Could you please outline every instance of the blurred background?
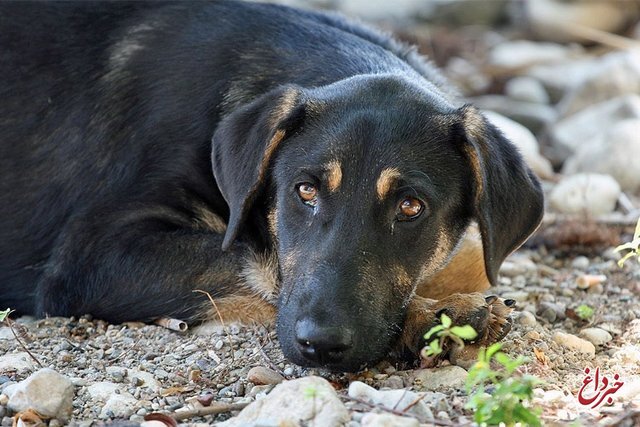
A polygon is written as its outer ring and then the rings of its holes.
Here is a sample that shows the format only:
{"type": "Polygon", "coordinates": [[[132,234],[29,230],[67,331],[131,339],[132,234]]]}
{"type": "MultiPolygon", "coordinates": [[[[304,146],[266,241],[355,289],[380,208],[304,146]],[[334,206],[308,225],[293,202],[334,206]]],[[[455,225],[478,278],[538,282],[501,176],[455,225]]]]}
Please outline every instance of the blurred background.
{"type": "Polygon", "coordinates": [[[532,169],[543,179],[547,196],[547,208],[550,213],[583,215],[605,219],[611,222],[635,222],[640,214],[640,58],[640,0],[310,0],[280,0],[275,2],[306,8],[334,10],[373,24],[412,44],[437,64],[468,100],[485,111],[490,120],[500,127],[519,147],[532,169]]]}

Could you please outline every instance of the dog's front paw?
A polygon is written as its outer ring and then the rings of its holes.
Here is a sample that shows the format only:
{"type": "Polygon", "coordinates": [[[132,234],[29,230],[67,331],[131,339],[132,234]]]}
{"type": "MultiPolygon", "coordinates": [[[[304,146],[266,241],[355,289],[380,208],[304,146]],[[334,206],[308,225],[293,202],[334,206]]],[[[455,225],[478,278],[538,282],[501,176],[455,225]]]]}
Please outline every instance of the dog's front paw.
{"type": "Polygon", "coordinates": [[[417,356],[425,345],[424,334],[440,323],[441,315],[445,314],[452,320],[452,324],[458,326],[470,325],[477,333],[477,337],[469,341],[464,350],[459,349],[454,343],[446,342],[439,358],[448,358],[454,363],[475,357],[480,347],[490,345],[504,338],[511,329],[512,321],[510,314],[515,307],[515,300],[504,300],[495,296],[485,296],[480,293],[473,293],[469,294],[455,294],[438,301],[415,297],[408,309],[403,336],[403,345],[417,356]]]}

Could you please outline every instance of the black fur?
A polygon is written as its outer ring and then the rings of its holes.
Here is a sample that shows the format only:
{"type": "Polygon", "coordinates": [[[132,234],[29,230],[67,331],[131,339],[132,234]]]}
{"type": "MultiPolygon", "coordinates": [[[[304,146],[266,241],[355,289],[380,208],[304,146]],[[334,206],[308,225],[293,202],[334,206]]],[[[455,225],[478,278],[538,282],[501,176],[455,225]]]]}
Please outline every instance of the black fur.
{"type": "Polygon", "coordinates": [[[392,266],[405,269],[414,281],[434,251],[440,229],[456,242],[473,218],[482,228],[489,277],[493,280],[500,263],[537,225],[541,211],[541,190],[513,147],[480,117],[481,133],[468,131],[469,112],[443,82],[442,78],[411,49],[377,32],[334,16],[271,5],[221,1],[172,3],[152,2],[0,3],[0,305],[36,315],[80,315],[86,313],[115,322],[173,316],[192,321],[202,319],[204,299],[190,291],[199,287],[219,298],[247,291],[238,278],[248,251],[275,252],[281,258],[278,330],[284,352],[295,362],[350,369],[383,356],[397,338],[411,291],[397,288],[392,266]],[[351,341],[339,359],[312,360],[302,356],[295,338],[316,328],[351,341]],[[344,174],[340,192],[321,195],[321,206],[312,212],[295,194],[296,183],[313,182],[323,191],[322,165],[336,158],[342,163],[344,174]],[[397,167],[403,174],[403,192],[378,202],[373,191],[378,174],[385,167],[397,167]],[[397,199],[407,193],[425,200],[429,212],[413,222],[395,223],[397,199]],[[477,206],[472,189],[477,187],[465,145],[481,153],[485,194],[477,206]],[[229,225],[225,237],[201,226],[202,210],[219,215],[229,225]],[[265,216],[277,206],[277,237],[270,229],[265,216]],[[285,135],[267,159],[265,149],[276,135],[285,135]],[[298,261],[283,269],[283,258],[292,256],[298,261]]]}

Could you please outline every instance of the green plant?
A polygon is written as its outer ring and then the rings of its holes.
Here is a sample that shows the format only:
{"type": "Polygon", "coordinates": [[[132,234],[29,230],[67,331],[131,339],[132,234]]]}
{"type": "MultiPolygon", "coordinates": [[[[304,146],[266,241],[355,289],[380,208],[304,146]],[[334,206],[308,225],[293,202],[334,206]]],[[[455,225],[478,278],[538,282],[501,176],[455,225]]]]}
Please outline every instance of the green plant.
{"type": "Polygon", "coordinates": [[[574,310],[576,314],[580,319],[584,320],[588,320],[592,318],[594,314],[594,309],[587,305],[583,304],[581,305],[580,305],[574,310]]]}
{"type": "Polygon", "coordinates": [[[11,309],[7,308],[6,310],[0,311],[0,322],[4,322],[4,320],[8,317],[11,312],[11,309]]]}
{"type": "Polygon", "coordinates": [[[618,246],[613,250],[616,252],[620,252],[626,250],[630,250],[618,261],[618,265],[621,267],[623,266],[625,261],[635,255],[640,263],[640,219],[639,217],[635,230],[632,241],[618,246]]]}
{"type": "Polygon", "coordinates": [[[482,426],[503,424],[507,426],[512,426],[518,423],[529,426],[540,426],[539,410],[532,409],[527,405],[533,396],[533,388],[542,382],[535,377],[528,375],[516,375],[515,370],[527,361],[521,356],[514,360],[500,350],[502,344],[496,343],[486,349],[481,349],[478,356],[478,360],[469,371],[466,382],[466,391],[471,396],[465,407],[474,411],[474,421],[482,426]],[[499,366],[499,370],[494,370],[491,365],[493,359],[499,366]]]}
{"type": "Polygon", "coordinates": [[[460,347],[464,347],[464,340],[471,340],[477,337],[477,332],[470,325],[460,326],[452,326],[452,321],[447,315],[443,313],[440,318],[441,323],[433,327],[424,335],[424,339],[428,342],[431,337],[435,336],[437,338],[431,341],[423,348],[420,355],[425,359],[442,354],[445,340],[450,339],[460,347]]]}

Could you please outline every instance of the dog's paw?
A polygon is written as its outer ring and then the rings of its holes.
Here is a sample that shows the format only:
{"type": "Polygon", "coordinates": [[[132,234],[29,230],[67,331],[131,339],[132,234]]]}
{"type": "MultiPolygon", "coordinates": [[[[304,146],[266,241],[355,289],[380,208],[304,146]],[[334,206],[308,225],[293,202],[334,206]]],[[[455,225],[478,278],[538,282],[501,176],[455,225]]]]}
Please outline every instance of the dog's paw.
{"type": "Polygon", "coordinates": [[[485,296],[480,293],[455,294],[441,300],[435,301],[416,297],[409,307],[403,337],[403,343],[413,354],[418,355],[420,351],[426,344],[424,334],[440,323],[442,314],[446,314],[452,321],[453,325],[461,326],[470,325],[477,333],[477,337],[466,342],[465,349],[461,350],[453,342],[446,342],[439,358],[447,358],[454,362],[475,358],[478,348],[488,346],[504,338],[511,329],[512,321],[510,315],[515,307],[515,301],[502,299],[495,296],[485,296]]]}

